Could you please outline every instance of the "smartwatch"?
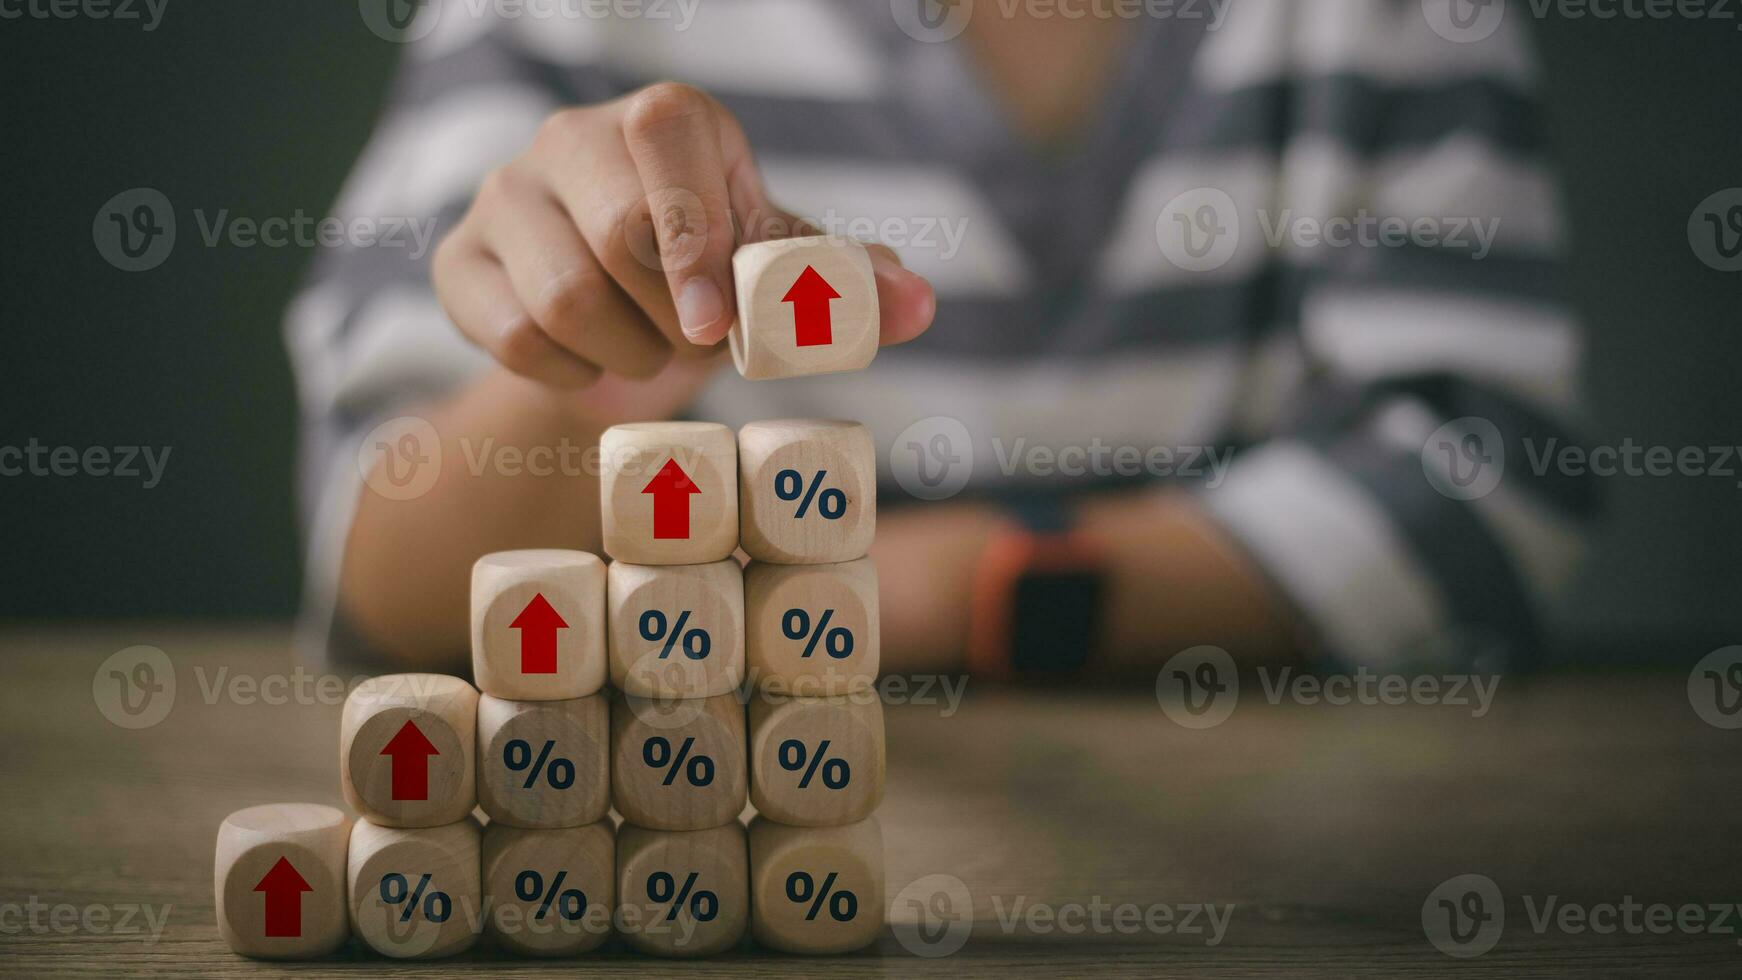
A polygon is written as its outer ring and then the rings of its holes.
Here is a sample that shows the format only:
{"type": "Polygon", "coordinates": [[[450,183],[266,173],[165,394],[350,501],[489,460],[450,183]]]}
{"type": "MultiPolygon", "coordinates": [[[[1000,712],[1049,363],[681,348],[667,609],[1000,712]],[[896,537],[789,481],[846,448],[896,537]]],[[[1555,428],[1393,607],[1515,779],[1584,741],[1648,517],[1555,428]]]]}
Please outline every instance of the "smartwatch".
{"type": "Polygon", "coordinates": [[[975,675],[996,678],[1059,678],[1077,674],[1100,641],[1102,602],[1105,588],[1104,551],[1095,538],[1075,526],[1074,515],[1060,498],[1048,496],[1007,501],[1006,520],[994,530],[977,566],[971,589],[967,654],[969,667],[975,675]]]}

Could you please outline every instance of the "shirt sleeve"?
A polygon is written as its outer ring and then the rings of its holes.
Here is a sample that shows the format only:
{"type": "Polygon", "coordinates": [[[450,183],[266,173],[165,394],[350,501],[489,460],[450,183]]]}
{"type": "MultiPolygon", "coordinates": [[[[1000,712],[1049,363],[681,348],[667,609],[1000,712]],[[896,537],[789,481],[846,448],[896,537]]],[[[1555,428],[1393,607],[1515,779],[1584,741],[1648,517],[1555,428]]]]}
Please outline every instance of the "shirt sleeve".
{"type": "Polygon", "coordinates": [[[428,269],[436,243],[461,218],[477,185],[488,172],[516,156],[552,111],[564,104],[608,98],[616,93],[604,76],[583,64],[554,68],[534,57],[519,28],[460,15],[457,7],[435,30],[408,46],[379,125],[348,179],[328,221],[345,223],[344,244],[320,250],[302,287],[287,310],[283,329],[297,381],[300,410],[299,502],[306,543],[303,610],[297,637],[305,657],[367,660],[369,653],[335,613],[340,563],[358,494],[363,491],[374,431],[395,445],[416,428],[401,421],[411,406],[456,388],[489,363],[449,322],[432,291],[428,269]]]}
{"type": "Polygon", "coordinates": [[[1457,70],[1458,57],[1511,66],[1529,65],[1527,39],[1510,24],[1476,44],[1440,37],[1417,12],[1404,31],[1350,28],[1345,63],[1398,66],[1384,79],[1326,79],[1291,108],[1291,132],[1265,225],[1281,267],[1270,303],[1272,330],[1259,361],[1295,371],[1298,396],[1260,425],[1254,447],[1237,455],[1224,482],[1202,494],[1210,513],[1241,542],[1314,628],[1324,652],[1347,663],[1392,669],[1450,663],[1513,662],[1539,647],[1545,619],[1576,568],[1595,512],[1591,486],[1543,467],[1544,450],[1575,440],[1581,333],[1557,291],[1561,222],[1530,71],[1457,70]],[[1358,93],[1364,105],[1383,107],[1350,127],[1347,97],[1358,93]],[[1436,68],[1411,74],[1412,62],[1436,68]]]}

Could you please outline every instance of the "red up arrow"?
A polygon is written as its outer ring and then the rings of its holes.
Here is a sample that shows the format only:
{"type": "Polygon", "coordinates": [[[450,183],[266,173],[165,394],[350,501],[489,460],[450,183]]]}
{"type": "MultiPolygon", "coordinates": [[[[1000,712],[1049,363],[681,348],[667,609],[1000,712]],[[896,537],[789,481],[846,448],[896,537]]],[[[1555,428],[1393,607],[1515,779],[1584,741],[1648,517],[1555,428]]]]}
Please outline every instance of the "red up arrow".
{"type": "Polygon", "coordinates": [[[510,624],[510,629],[521,629],[521,673],[526,674],[555,674],[557,669],[557,631],[568,628],[567,624],[541,593],[537,593],[510,624]]]}
{"type": "Polygon", "coordinates": [[[808,264],[781,301],[793,304],[796,347],[825,346],[832,343],[832,330],[830,301],[841,297],[824,278],[808,264]]]}
{"type": "Polygon", "coordinates": [[[407,720],[392,739],[386,744],[379,754],[391,757],[391,799],[398,801],[428,800],[428,757],[440,754],[437,749],[411,720],[407,720]]]}
{"type": "Polygon", "coordinates": [[[702,492],[674,459],[670,459],[640,492],[653,495],[654,501],[653,535],[655,539],[688,539],[690,535],[690,508],[689,495],[702,492]]]}
{"type": "Polygon", "coordinates": [[[302,936],[301,917],[301,893],[314,891],[286,857],[281,856],[252,890],[264,893],[264,937],[295,938],[302,936]]]}

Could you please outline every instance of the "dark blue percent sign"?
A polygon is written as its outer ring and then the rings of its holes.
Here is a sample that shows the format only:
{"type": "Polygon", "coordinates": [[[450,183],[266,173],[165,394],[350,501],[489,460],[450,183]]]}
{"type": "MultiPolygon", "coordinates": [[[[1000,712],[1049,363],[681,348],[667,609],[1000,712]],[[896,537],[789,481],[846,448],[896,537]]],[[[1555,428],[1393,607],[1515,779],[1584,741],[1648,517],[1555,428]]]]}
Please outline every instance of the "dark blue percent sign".
{"type": "Polygon", "coordinates": [[[786,879],[785,886],[786,895],[791,902],[802,906],[810,903],[805,915],[805,921],[814,921],[826,905],[830,918],[838,922],[848,922],[855,918],[858,906],[857,896],[850,890],[834,888],[838,876],[836,872],[829,872],[819,888],[811,874],[802,870],[791,873],[786,879]]]}
{"type": "Polygon", "coordinates": [[[576,770],[572,760],[562,758],[550,759],[555,744],[553,740],[545,740],[534,759],[531,744],[524,739],[511,739],[505,744],[503,756],[504,764],[510,771],[527,773],[523,786],[526,790],[534,787],[542,773],[551,789],[566,790],[572,786],[576,777],[576,770]]]}
{"type": "Polygon", "coordinates": [[[814,500],[817,513],[827,520],[837,520],[843,517],[847,506],[847,497],[840,488],[821,488],[828,470],[818,470],[807,486],[802,476],[797,470],[783,469],[776,474],[774,487],[777,498],[783,501],[799,503],[793,517],[804,519],[814,500]]]}
{"type": "Polygon", "coordinates": [[[820,771],[822,783],[827,789],[840,790],[847,786],[850,780],[850,767],[846,760],[839,758],[826,758],[831,741],[825,738],[819,742],[814,753],[808,751],[806,746],[800,739],[789,739],[782,742],[777,751],[779,766],[790,772],[802,772],[798,784],[801,789],[808,788],[820,771]]]}
{"type": "Polygon", "coordinates": [[[711,921],[717,917],[719,909],[718,897],[713,891],[694,888],[698,879],[698,874],[694,872],[688,874],[680,887],[670,872],[659,871],[649,876],[646,890],[649,899],[656,903],[671,903],[665,917],[666,921],[675,921],[680,910],[687,905],[693,919],[699,922],[711,921]]]}
{"type": "Polygon", "coordinates": [[[643,758],[648,767],[667,770],[661,784],[670,787],[682,772],[691,785],[698,788],[705,787],[712,783],[715,773],[715,764],[713,758],[697,753],[692,758],[691,753],[695,740],[692,736],[684,738],[674,755],[671,744],[664,736],[653,736],[644,741],[643,758]]]}
{"type": "Polygon", "coordinates": [[[700,661],[707,657],[711,649],[711,636],[701,627],[687,628],[691,614],[689,610],[680,611],[675,625],[670,627],[666,616],[662,611],[655,609],[644,612],[640,617],[638,626],[640,637],[651,643],[664,642],[657,659],[668,659],[673,650],[680,645],[685,656],[692,660],[700,661]]]}
{"type": "Polygon", "coordinates": [[[805,609],[793,608],[786,611],[782,618],[782,632],[789,640],[806,642],[800,659],[810,658],[820,644],[832,659],[845,659],[853,653],[854,639],[850,630],[843,626],[830,627],[835,609],[823,609],[813,631],[810,616],[805,609]]]}
{"type": "Polygon", "coordinates": [[[452,900],[446,892],[430,890],[426,892],[433,875],[425,873],[421,875],[415,887],[411,887],[406,876],[397,872],[384,875],[379,885],[379,892],[382,902],[388,905],[404,905],[398,921],[408,924],[420,907],[425,918],[432,923],[443,923],[450,917],[452,910],[452,900]]]}
{"type": "Polygon", "coordinates": [[[534,914],[535,920],[544,920],[551,909],[555,907],[559,918],[572,922],[581,920],[587,906],[587,899],[582,890],[562,887],[566,877],[566,871],[558,870],[547,889],[541,873],[530,869],[519,872],[515,882],[515,894],[523,902],[542,901],[534,914]]]}

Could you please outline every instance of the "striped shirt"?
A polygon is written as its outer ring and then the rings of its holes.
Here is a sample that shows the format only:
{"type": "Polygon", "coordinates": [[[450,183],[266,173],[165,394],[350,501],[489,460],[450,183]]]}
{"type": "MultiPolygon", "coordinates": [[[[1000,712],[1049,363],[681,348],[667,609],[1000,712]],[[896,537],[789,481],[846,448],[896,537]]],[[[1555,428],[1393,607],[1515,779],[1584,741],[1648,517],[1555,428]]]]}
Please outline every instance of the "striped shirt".
{"type": "MultiPolygon", "coordinates": [[[[1070,493],[1094,476],[1171,477],[1187,485],[1345,662],[1391,668],[1530,649],[1579,556],[1589,511],[1583,486],[1526,471],[1521,440],[1558,438],[1576,411],[1580,336],[1556,289],[1561,223],[1543,149],[1532,56],[1516,17],[1476,40],[1445,30],[1438,0],[1250,0],[1146,5],[1128,55],[1068,159],[1041,158],[1014,135],[959,44],[931,43],[948,30],[900,14],[934,1],[714,0],[687,8],[691,20],[581,16],[582,5],[505,8],[453,0],[425,8],[381,124],[336,205],[337,215],[456,223],[484,174],[520,153],[544,117],[563,105],[606,100],[667,77],[711,91],[742,120],[775,201],[834,232],[887,239],[938,291],[935,327],[857,374],[751,384],[726,371],[691,412],[730,424],[785,415],[863,420],[878,439],[888,502],[909,498],[903,472],[972,459],[970,491],[1041,484],[1070,493]],[[1469,486],[1468,469],[1510,448],[1516,464],[1496,486],[1469,486]]],[[[351,245],[323,253],[286,319],[304,415],[302,486],[309,532],[308,623],[323,639],[331,625],[337,566],[361,478],[356,460],[363,434],[410,403],[453,390],[489,364],[447,321],[430,290],[427,255],[351,245]]]]}

